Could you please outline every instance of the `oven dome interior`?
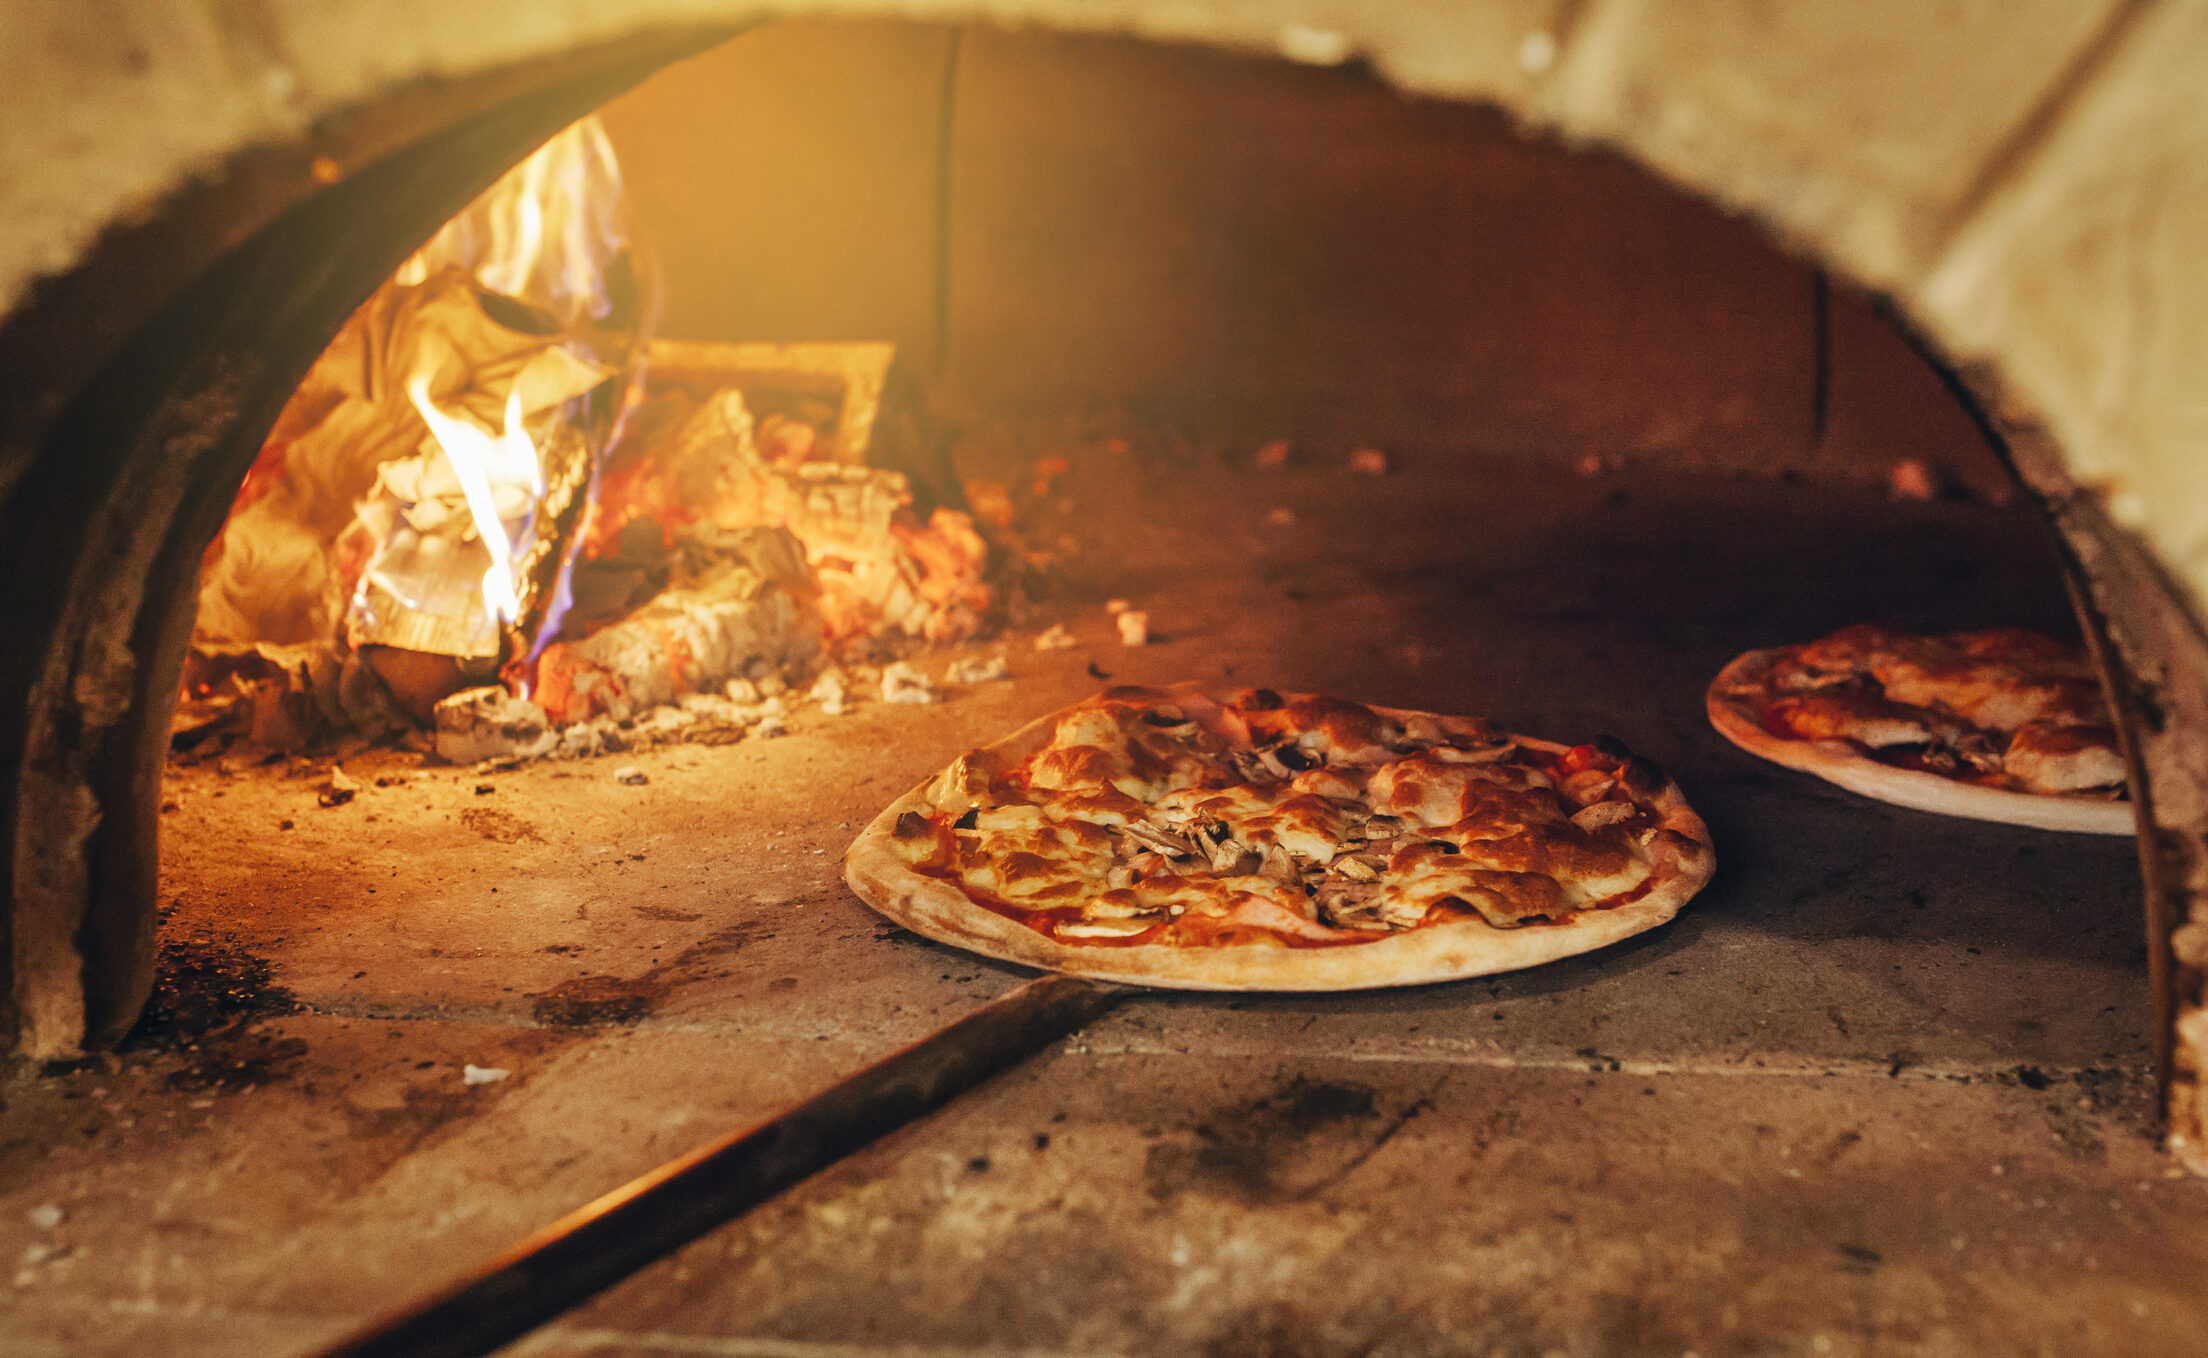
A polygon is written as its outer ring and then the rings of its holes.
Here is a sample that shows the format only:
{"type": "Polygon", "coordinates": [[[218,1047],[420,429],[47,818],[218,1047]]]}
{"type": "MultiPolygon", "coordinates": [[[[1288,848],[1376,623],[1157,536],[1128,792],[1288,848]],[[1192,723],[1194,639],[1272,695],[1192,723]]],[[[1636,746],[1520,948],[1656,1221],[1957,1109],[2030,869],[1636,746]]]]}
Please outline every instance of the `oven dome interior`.
{"type": "MultiPolygon", "coordinates": [[[[1620,160],[1526,136],[1494,112],[1404,98],[1364,75],[1089,39],[888,26],[767,28],[671,69],[604,109],[658,279],[661,332],[694,339],[890,338],[928,380],[970,472],[1004,478],[1051,454],[1072,464],[1034,521],[1072,540],[1038,603],[1082,642],[1063,657],[1011,643],[1015,680],[915,713],[866,712],[783,742],[660,751],[644,788],[609,783],[613,765],[415,772],[344,807],[308,810],[315,780],[190,769],[174,785],[161,892],[175,936],[269,958],[306,1013],[263,1017],[242,1055],[291,1118],[320,1116],[285,1085],[370,1071],[369,1111],[437,1106],[433,1145],[407,1117],[385,1116],[332,1160],[396,1186],[343,1222],[307,1186],[267,1184],[207,1210],[233,1223],[297,1213],[316,1247],[358,1249],[361,1277],[326,1295],[271,1261],[258,1294],[325,1318],[388,1305],[418,1273],[432,1191],[530,1160],[558,1166],[440,1238],[439,1263],[454,1268],[651,1161],[615,1126],[648,1114],[736,1121],[1017,977],[892,935],[842,894],[832,871],[842,829],[959,749],[1113,678],[1277,681],[1485,711],[1544,734],[1622,733],[1705,790],[1726,878],[1654,943],[1453,991],[1271,1003],[1159,999],[1114,1022],[1091,1069],[1059,1061],[1064,1107],[994,1102],[953,1134],[966,1169],[1044,1150],[1056,1112],[1142,1174],[1151,1201],[1193,1221],[1221,1200],[1294,1216],[1363,1145],[1327,1108],[1368,1107],[1411,1128],[1423,1097],[1460,1119],[1500,1119],[1517,1097],[1562,1110],[1589,1075],[1732,1111],[1741,1072],[1856,1081],[2063,1079],[2070,1099],[2151,1083],[2137,883],[2126,844],[2037,838],[1870,809],[1733,755],[1700,724],[1698,678],[1738,646],[1804,637],[1872,611],[1926,625],[2068,622],[2058,544],[1944,377],[1874,301],[1620,160]],[[539,1102],[464,1108],[431,1084],[473,1064],[541,1079],[539,1102]],[[1117,593],[1153,608],[1159,646],[1116,649],[1100,606],[1117,593]],[[1298,1149],[1249,1173],[1221,1171],[1206,1145],[1291,1144],[1298,1149]],[[1905,460],[1945,491],[1930,502],[1890,494],[1905,460]],[[1439,1092],[1356,1064],[1391,1048],[1439,1092]],[[1271,481],[1249,459],[1276,438],[1296,455],[1271,481]],[[1357,447],[1388,452],[1384,478],[1345,470],[1357,447]],[[1527,1083],[1506,1099],[1476,1085],[1475,1068],[1527,1083]],[[1146,1081],[1158,1131],[1126,1107],[1146,1081]],[[1289,536],[1263,531],[1271,508],[1296,515],[1289,536]],[[1259,1073],[1252,1049],[1304,1064],[1259,1073]],[[544,1099],[577,1121],[547,1130],[544,1099]]],[[[883,1279],[938,1277],[922,1241],[884,1276],[826,1216],[777,1238],[815,1281],[718,1322],[842,1341],[888,1326],[950,1347],[995,1336],[1058,1344],[1048,1310],[954,1286],[838,1318],[833,1303],[883,1279]]],[[[1843,1199],[1910,1169],[1912,1118],[1971,1142],[2005,1115],[1961,1097],[1896,1109],[1828,1157],[1868,1139],[1872,1163],[1838,1172],[1843,1199]]],[[[1773,1099],[1783,1139],[1805,1147],[1868,1097],[1869,1083],[1773,1099]]],[[[609,1326],[689,1326],[709,1288],[667,1267],[609,1326]]],[[[1204,1343],[1248,1323],[1244,1297],[1174,1319],[1137,1307],[1130,1331],[1204,1343]]],[[[1440,1276],[1393,1285],[1444,1334],[1495,1338],[1500,1321],[1451,1304],[1440,1276]]],[[[2070,1271],[2041,1277],[2048,1314],[2090,1313],[2114,1295],[2070,1271]]],[[[2143,1158],[2125,1145],[2051,1193],[2084,1204],[2143,1158]]],[[[1089,1247],[1162,1272],[1166,1254],[1091,1216],[1089,1247]]],[[[1696,1118],[1640,1126],[1630,1098],[1606,1127],[1683,1145],[1696,1118]]],[[[1083,1246],[1047,1223],[1016,1252],[1074,1262],[1083,1246]]],[[[1758,1300],[1753,1325],[1791,1335],[1798,1298],[1758,1300]]],[[[56,1182],[90,1181],[92,1151],[56,1148],[56,1182]]],[[[2109,1255],[2134,1279],[2179,1274],[2136,1248],[2109,1255]]],[[[1433,1165],[1404,1163],[1389,1192],[1422,1197],[1433,1165]]],[[[1663,1231],[1663,1223],[1598,1211],[1599,1231],[1663,1231]]],[[[1013,1245],[975,1235],[988,1252],[982,1278],[1013,1266],[1013,1245]]],[[[1848,1239],[1933,1278],[1944,1263],[1848,1239]]],[[[1715,1326],[1709,1309],[1685,1299],[1664,1325],[1715,1326]]],[[[1960,1219],[1921,1203],[1909,1227],[1942,1232],[1960,1219]]],[[[1685,1173],[1650,1194],[1676,1207],[1696,1194],[1685,1173]]],[[[1742,1229],[1763,1188],[1709,1220],[1742,1229]]],[[[2102,1104],[2055,1129],[2094,1138],[2102,1104]]],[[[222,1287],[187,1259],[177,1289],[222,1287]]],[[[2036,1146],[2035,1185],[2068,1167],[2036,1146]]],[[[86,1230],[125,1229],[94,1206],[86,1230]]]]}

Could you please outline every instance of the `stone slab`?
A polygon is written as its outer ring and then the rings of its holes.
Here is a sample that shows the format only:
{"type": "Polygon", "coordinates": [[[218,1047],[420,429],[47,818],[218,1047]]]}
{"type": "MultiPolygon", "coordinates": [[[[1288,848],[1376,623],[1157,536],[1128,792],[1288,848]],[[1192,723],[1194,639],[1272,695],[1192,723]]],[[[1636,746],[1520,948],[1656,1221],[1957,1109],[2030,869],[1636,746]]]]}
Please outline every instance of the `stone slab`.
{"type": "Polygon", "coordinates": [[[1114,681],[1265,682],[1495,716],[1513,728],[1575,739],[1610,731],[1668,766],[1714,824],[1721,875],[1674,925],[1634,944],[1516,976],[1350,997],[1142,996],[978,1108],[911,1130],[853,1178],[852,1201],[797,1194],[539,1342],[558,1352],[824,1355],[998,1347],[1071,1352],[1267,1349],[1451,1351],[1482,1337],[1597,1352],[1608,1335],[1747,1353],[1780,1338],[1988,1352],[2031,1327],[2093,1343],[2138,1331],[2153,1353],[2193,1243],[2189,1198],[2086,1221],[2091,1204],[2168,1193],[2152,1143],[2137,880],[2126,843],[1951,822],[1879,807],[1740,755],[1705,727],[1700,686],[1734,652],[1872,617],[1920,627],[2065,620],[2047,533],[2027,511],[1958,500],[1896,505],[1875,491],[1603,463],[1600,472],[1402,449],[1378,478],[1308,450],[1265,472],[1240,453],[1104,448],[1064,429],[974,441],[965,469],[1001,480],[1060,450],[1075,462],[1021,525],[1063,555],[1030,622],[1000,642],[1015,676],[919,709],[799,712],[790,737],[486,773],[359,759],[353,803],[321,809],[311,766],[177,770],[164,871],[168,940],[256,957],[309,1008],[203,1050],[150,1051],[0,1090],[0,1258],[26,1261],[0,1340],[89,1352],[218,1352],[236,1334],[282,1349],[326,1338],[661,1161],[789,1103],[1017,983],[1018,971],[913,940],[870,914],[834,878],[845,829],[965,748],[1114,681]],[[1121,647],[1102,602],[1117,595],[1151,611],[1156,645],[1121,647]],[[1202,1277],[1170,1302],[1175,1238],[1202,1277]],[[1029,633],[1064,620],[1076,646],[1037,653],[1029,633]],[[1561,1287],[1559,1305],[1529,1314],[1510,1298],[1561,1287]],[[512,1069],[509,1080],[466,1087],[465,1064],[512,1069]],[[1728,1323],[1714,1278],[1741,1279],[1728,1323]]]}
{"type": "Polygon", "coordinates": [[[669,1158],[755,1122],[883,1053],[877,1042],[622,1030],[609,1034],[429,1020],[387,1021],[301,1015],[266,1019],[197,1053],[131,1053],[118,1066],[10,1082],[0,1114],[0,1260],[7,1261],[10,1304],[0,1308],[0,1351],[133,1354],[155,1336],[162,1353],[238,1353],[241,1335],[256,1335],[255,1351],[284,1351],[388,1309],[669,1158]],[[510,1073],[472,1087],[462,1078],[468,1064],[510,1073]]]}
{"type": "Polygon", "coordinates": [[[1435,1063],[1090,1054],[1076,1043],[1036,1063],[637,1276],[521,1346],[525,1354],[1239,1354],[1696,1353],[2193,1353],[2208,1246],[2199,1183],[2166,1179],[2149,1140],[2066,1085],[2048,1090],[1838,1078],[1673,1076],[1482,1069],[1435,1063]]]}

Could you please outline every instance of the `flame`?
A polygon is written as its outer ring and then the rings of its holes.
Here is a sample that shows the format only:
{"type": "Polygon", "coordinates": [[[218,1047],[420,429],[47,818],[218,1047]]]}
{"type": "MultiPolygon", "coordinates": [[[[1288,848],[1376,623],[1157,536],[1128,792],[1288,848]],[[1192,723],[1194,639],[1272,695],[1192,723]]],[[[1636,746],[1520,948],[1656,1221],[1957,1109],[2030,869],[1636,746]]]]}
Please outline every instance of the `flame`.
{"type": "Polygon", "coordinates": [[[421,282],[441,267],[457,266],[472,272],[483,287],[549,310],[565,324],[607,319],[615,305],[607,281],[607,264],[628,245],[621,176],[613,147],[595,115],[570,125],[497,181],[401,266],[393,278],[401,285],[421,282]]]}
{"type": "Polygon", "coordinates": [[[502,432],[496,436],[438,410],[428,395],[430,365],[422,365],[409,380],[405,389],[454,471],[478,533],[492,560],[481,585],[486,609],[502,624],[517,621],[521,608],[511,537],[497,508],[497,491],[503,487],[526,492],[525,514],[545,493],[538,454],[523,425],[519,389],[509,392],[502,432]]]}

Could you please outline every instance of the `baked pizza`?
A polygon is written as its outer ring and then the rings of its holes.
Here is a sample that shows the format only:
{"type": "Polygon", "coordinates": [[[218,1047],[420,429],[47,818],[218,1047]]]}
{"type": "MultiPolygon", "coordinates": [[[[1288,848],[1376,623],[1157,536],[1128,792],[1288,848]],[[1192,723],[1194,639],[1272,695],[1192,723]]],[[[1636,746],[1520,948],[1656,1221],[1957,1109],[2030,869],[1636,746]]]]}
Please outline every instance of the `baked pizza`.
{"type": "Polygon", "coordinates": [[[1808,644],[1747,652],[1725,667],[1709,687],[1706,709],[1714,726],[1737,745],[1775,762],[1812,773],[1864,795],[1913,809],[2059,830],[2130,834],[2134,823],[2124,789],[2126,769],[2097,676],[2082,649],[2030,631],[2010,628],[1919,636],[1858,624],[1808,644]]]}
{"type": "Polygon", "coordinates": [[[873,908],[922,935],[1004,960],[1098,978],[1193,989],[1330,990],[1420,984],[1521,968],[1609,944],[1667,921],[1708,881],[1715,863],[1706,828],[1662,770],[1612,740],[1574,747],[1503,733],[1483,721],[1254,688],[1215,698],[1193,690],[1116,687],[970,753],[881,812],[846,852],[846,880],[873,908]]]}

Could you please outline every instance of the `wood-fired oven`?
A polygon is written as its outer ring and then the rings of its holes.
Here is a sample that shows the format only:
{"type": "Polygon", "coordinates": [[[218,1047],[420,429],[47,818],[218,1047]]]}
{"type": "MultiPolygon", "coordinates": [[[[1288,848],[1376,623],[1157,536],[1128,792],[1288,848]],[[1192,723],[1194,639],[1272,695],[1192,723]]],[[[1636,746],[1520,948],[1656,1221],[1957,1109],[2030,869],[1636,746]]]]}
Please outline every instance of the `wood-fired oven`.
{"type": "Polygon", "coordinates": [[[1629,742],[1670,768],[1713,825],[1721,877],[1674,925],[1605,954],[1431,990],[1314,997],[1136,997],[993,1085],[660,1261],[527,1344],[544,1353],[1354,1352],[2183,1351],[2199,1336],[2200,986],[2208,711],[2196,396],[2201,19],[2174,3],[1892,13],[1610,3],[1169,6],[639,4],[616,14],[266,7],[23,22],[0,222],[0,864],[0,1035],[13,1055],[0,1172],[26,1351],[287,1349],[324,1342],[672,1156],[807,1097],[1024,981],[868,915],[833,872],[853,828],[945,760],[1108,682],[1269,683],[1629,742]],[[1756,764],[1706,728],[1700,691],[1731,655],[1869,620],[1925,629],[2026,625],[2084,639],[2121,720],[2137,843],[1923,817],[1756,764]],[[480,233],[523,229],[485,209],[552,142],[581,184],[567,238],[603,289],[578,312],[527,281],[482,286],[480,233]],[[390,437],[308,508],[269,507],[292,449],[390,437]],[[734,492],[675,451],[698,430],[745,441],[759,474],[734,492]],[[478,529],[520,495],[537,518],[508,558],[478,529]],[[430,331],[506,387],[415,361],[430,331]],[[744,571],[742,622],[710,610],[744,571]]]}

